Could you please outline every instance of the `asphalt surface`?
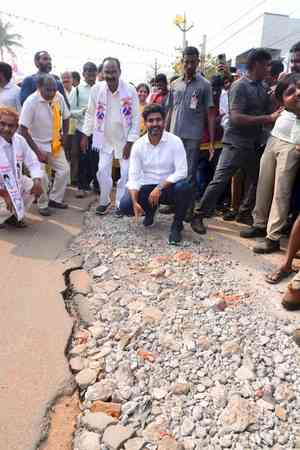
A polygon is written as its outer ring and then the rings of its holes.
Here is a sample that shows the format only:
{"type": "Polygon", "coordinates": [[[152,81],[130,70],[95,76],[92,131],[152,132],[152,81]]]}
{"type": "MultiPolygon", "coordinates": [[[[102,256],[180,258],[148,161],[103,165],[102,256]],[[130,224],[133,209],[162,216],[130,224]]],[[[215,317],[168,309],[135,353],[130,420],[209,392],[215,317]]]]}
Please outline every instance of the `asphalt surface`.
{"type": "Polygon", "coordinates": [[[25,229],[0,229],[0,406],[0,450],[33,450],[39,440],[44,415],[47,408],[60,392],[70,385],[70,375],[64,352],[72,327],[72,322],[66,311],[60,292],[65,288],[62,274],[65,265],[59,259],[64,253],[68,243],[80,230],[83,217],[83,211],[88,207],[91,197],[79,201],[74,198],[74,191],[69,191],[67,197],[70,207],[67,211],[57,211],[49,218],[41,218],[34,207],[28,218],[29,227],[25,229]]]}

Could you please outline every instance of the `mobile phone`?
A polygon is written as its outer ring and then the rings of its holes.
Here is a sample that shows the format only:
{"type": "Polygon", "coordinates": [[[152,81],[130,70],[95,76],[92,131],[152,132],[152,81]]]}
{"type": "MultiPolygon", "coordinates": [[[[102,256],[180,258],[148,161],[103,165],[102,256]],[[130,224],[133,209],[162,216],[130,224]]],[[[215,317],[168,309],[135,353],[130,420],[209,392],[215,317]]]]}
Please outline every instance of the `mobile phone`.
{"type": "Polygon", "coordinates": [[[217,57],[218,60],[218,64],[226,65],[226,55],[224,52],[223,54],[219,54],[217,57]]]}

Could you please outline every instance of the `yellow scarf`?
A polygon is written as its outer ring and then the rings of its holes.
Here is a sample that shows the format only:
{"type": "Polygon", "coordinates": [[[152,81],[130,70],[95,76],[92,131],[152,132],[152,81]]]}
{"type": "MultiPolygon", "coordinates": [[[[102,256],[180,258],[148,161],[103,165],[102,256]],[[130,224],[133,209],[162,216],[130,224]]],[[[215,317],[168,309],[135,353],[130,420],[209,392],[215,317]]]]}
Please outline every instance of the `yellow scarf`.
{"type": "Polygon", "coordinates": [[[59,102],[55,99],[51,102],[51,106],[53,117],[53,121],[52,142],[52,154],[54,158],[57,158],[60,152],[61,148],[61,133],[60,135],[61,127],[61,114],[59,102]]]}

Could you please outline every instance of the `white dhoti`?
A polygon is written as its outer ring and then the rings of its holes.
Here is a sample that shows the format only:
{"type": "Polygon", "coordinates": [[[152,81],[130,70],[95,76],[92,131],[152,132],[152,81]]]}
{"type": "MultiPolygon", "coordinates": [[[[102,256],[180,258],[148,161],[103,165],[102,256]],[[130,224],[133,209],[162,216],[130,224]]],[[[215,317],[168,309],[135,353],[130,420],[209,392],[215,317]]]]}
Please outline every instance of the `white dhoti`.
{"type": "MultiPolygon", "coordinates": [[[[24,207],[25,211],[29,209],[31,206],[34,200],[34,196],[30,194],[30,192],[33,186],[33,182],[32,179],[24,175],[22,175],[22,189],[21,193],[22,199],[24,203],[24,207]]],[[[1,196],[0,199],[0,224],[4,223],[6,219],[7,219],[12,216],[11,212],[7,210],[6,204],[3,198],[1,196]]]]}
{"type": "Polygon", "coordinates": [[[64,197],[67,186],[70,182],[70,167],[65,155],[64,149],[63,148],[55,159],[51,154],[48,163],[48,165],[55,173],[54,181],[49,194],[49,184],[50,186],[49,177],[46,168],[46,164],[42,164],[43,172],[42,185],[43,191],[42,195],[38,198],[38,208],[41,209],[48,207],[49,199],[59,203],[63,202],[64,197]]]}
{"type": "MultiPolygon", "coordinates": [[[[114,156],[114,152],[106,152],[100,149],[99,154],[99,162],[97,176],[98,181],[100,189],[100,206],[107,206],[111,201],[111,197],[110,199],[113,184],[112,175],[112,164],[114,156]]],[[[120,178],[117,183],[116,202],[116,206],[119,207],[120,200],[124,194],[127,181],[128,181],[129,159],[125,160],[124,158],[119,159],[120,167],[120,178]]]]}

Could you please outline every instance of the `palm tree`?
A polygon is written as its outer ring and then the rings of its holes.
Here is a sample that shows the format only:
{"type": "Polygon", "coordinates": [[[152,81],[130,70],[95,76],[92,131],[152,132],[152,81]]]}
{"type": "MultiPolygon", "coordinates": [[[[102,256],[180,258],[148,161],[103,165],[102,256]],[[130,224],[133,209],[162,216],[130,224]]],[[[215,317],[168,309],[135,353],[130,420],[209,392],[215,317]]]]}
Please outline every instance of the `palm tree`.
{"type": "Polygon", "coordinates": [[[0,55],[2,62],[4,59],[4,50],[6,50],[10,55],[15,56],[15,54],[12,48],[15,47],[20,47],[23,45],[19,42],[22,38],[22,36],[16,33],[10,33],[9,31],[12,25],[9,23],[4,23],[0,18],[0,55]]]}

